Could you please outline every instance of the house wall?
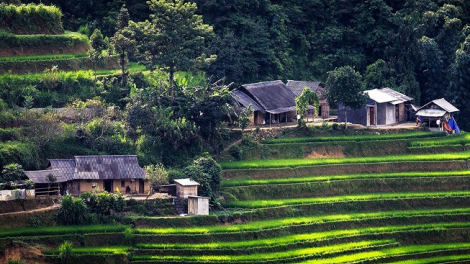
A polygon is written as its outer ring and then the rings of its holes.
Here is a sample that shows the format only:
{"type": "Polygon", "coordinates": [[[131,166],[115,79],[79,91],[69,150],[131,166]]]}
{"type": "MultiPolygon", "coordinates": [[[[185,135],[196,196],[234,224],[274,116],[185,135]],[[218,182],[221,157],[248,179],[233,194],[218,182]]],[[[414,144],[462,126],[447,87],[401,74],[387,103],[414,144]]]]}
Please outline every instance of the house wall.
{"type": "Polygon", "coordinates": [[[406,104],[402,103],[398,105],[399,109],[399,118],[398,122],[402,122],[406,121],[407,117],[406,114],[405,105],[406,104]]]}
{"type": "Polygon", "coordinates": [[[386,125],[387,123],[387,108],[385,103],[377,103],[376,116],[377,114],[377,125],[386,125]]]}
{"type": "Polygon", "coordinates": [[[346,108],[347,110],[347,122],[355,124],[360,124],[366,126],[367,126],[367,110],[366,106],[360,107],[362,108],[356,109],[347,108],[342,104],[338,104],[338,122],[345,122],[346,116],[346,108]]]}
{"type": "Polygon", "coordinates": [[[177,197],[183,199],[187,199],[189,195],[190,196],[197,196],[197,186],[183,186],[179,184],[177,184],[176,187],[176,193],[177,197]]]}
{"type": "Polygon", "coordinates": [[[102,180],[79,180],[79,194],[85,192],[91,192],[97,190],[103,191],[104,189],[104,181],[102,180]]]}
{"type": "Polygon", "coordinates": [[[386,110],[386,125],[397,123],[396,112],[395,105],[389,104],[391,103],[386,103],[385,105],[384,103],[386,110]]]}
{"type": "Polygon", "coordinates": [[[208,215],[209,213],[209,201],[208,197],[188,197],[188,214],[191,215],[208,215]]]}

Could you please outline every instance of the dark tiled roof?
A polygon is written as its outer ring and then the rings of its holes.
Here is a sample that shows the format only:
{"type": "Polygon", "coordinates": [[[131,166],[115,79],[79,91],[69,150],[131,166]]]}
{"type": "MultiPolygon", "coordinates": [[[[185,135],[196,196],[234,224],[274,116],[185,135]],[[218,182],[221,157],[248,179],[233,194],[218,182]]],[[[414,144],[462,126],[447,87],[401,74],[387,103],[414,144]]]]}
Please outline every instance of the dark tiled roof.
{"type": "Polygon", "coordinates": [[[318,95],[319,99],[323,99],[325,97],[324,94],[324,84],[320,82],[304,81],[300,81],[288,80],[286,86],[294,93],[295,97],[299,97],[302,93],[305,87],[309,88],[313,91],[318,95]]]}
{"type": "Polygon", "coordinates": [[[60,183],[61,182],[66,182],[67,180],[62,171],[57,169],[52,169],[50,170],[30,171],[26,171],[24,172],[27,177],[35,184],[50,183],[47,178],[47,177],[50,173],[56,177],[56,182],[60,183]]]}
{"type": "Polygon", "coordinates": [[[419,108],[418,110],[425,109],[434,108],[436,108],[432,106],[434,105],[446,111],[447,112],[451,113],[455,112],[459,112],[460,110],[458,109],[443,98],[440,99],[437,99],[430,102],[419,108]]]}
{"type": "Polygon", "coordinates": [[[295,95],[282,81],[278,80],[276,81],[262,82],[258,83],[248,84],[243,85],[237,90],[243,93],[257,103],[264,111],[272,113],[281,113],[278,111],[291,111],[291,109],[295,110],[295,95]]]}
{"type": "Polygon", "coordinates": [[[62,171],[67,180],[73,180],[73,178],[75,170],[75,160],[73,159],[51,159],[49,160],[51,167],[51,169],[58,169],[62,171]]]}
{"type": "Polygon", "coordinates": [[[263,108],[253,99],[250,96],[243,92],[239,90],[236,90],[231,93],[232,97],[244,107],[248,107],[251,103],[253,111],[262,111],[264,112],[263,108]]]}
{"type": "Polygon", "coordinates": [[[145,174],[143,170],[139,165],[136,155],[103,155],[99,156],[76,156],[75,161],[76,165],[73,179],[103,179],[101,180],[110,179],[141,179],[145,178],[145,174]]]}

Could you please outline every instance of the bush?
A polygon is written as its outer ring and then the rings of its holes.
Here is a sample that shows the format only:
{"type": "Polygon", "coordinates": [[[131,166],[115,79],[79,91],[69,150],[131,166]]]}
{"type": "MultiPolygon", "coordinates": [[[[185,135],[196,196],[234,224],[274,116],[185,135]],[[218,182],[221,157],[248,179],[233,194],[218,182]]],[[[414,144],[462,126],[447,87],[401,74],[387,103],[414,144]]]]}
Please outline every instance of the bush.
{"type": "Polygon", "coordinates": [[[55,216],[56,220],[59,224],[66,225],[80,225],[87,224],[88,214],[87,208],[85,204],[81,198],[75,198],[70,195],[67,195],[63,197],[60,208],[57,211],[55,216]]]}
{"type": "Polygon", "coordinates": [[[241,149],[237,145],[233,145],[235,146],[232,146],[229,150],[230,155],[234,158],[236,159],[234,160],[238,160],[238,161],[242,159],[243,155],[243,153],[241,149]]]}

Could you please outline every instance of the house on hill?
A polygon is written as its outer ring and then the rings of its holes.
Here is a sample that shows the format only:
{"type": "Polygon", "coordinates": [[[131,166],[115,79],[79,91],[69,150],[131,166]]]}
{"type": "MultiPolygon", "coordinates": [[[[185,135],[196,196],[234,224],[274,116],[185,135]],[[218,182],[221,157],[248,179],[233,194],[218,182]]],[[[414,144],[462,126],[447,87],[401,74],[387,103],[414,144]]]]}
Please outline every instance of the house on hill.
{"type": "MultiPolygon", "coordinates": [[[[320,106],[319,107],[319,112],[316,114],[324,119],[331,117],[330,116],[330,107],[328,102],[325,96],[325,88],[324,90],[325,85],[320,82],[304,81],[300,81],[288,80],[286,85],[294,94],[296,98],[300,96],[305,88],[309,88],[316,93],[319,99],[320,106]]],[[[309,111],[309,115],[313,115],[313,109],[309,111]]]]}
{"type": "Polygon", "coordinates": [[[253,110],[253,114],[250,119],[252,124],[256,125],[273,124],[277,124],[283,122],[290,122],[295,120],[296,116],[296,110],[295,95],[282,81],[278,80],[276,81],[272,81],[249,84],[242,85],[241,87],[231,93],[232,97],[236,100],[241,108],[247,108],[251,103],[253,110]]]}
{"type": "MultiPolygon", "coordinates": [[[[128,192],[138,194],[148,193],[150,190],[150,186],[145,176],[144,170],[138,165],[137,155],[98,155],[96,156],[77,156],[72,159],[51,159],[48,171],[53,171],[65,179],[65,183],[61,184],[61,188],[71,194],[77,196],[83,192],[97,190],[104,190],[111,193],[116,193],[118,188],[121,193],[128,192]]],[[[30,175],[34,178],[34,174],[38,172],[25,172],[26,176],[30,175]]]]}
{"type": "Polygon", "coordinates": [[[347,121],[356,124],[360,124],[366,126],[389,125],[406,121],[414,120],[414,116],[411,114],[412,106],[411,104],[412,98],[389,88],[365,90],[364,92],[368,97],[365,105],[358,109],[347,108],[341,104],[338,105],[338,122],[346,122],[346,111],[347,113],[347,121]]]}
{"type": "Polygon", "coordinates": [[[429,130],[434,131],[443,131],[445,130],[452,133],[459,133],[460,131],[453,117],[453,113],[461,111],[458,109],[443,98],[431,101],[419,108],[416,113],[416,116],[419,121],[426,123],[429,130]]]}

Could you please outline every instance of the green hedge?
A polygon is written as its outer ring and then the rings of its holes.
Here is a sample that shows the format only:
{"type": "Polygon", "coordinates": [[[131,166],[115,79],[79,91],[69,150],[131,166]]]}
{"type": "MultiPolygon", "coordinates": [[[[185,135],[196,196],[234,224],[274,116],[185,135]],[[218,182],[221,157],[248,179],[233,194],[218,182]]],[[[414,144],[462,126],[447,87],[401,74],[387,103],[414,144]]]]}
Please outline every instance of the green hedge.
{"type": "Polygon", "coordinates": [[[48,6],[41,4],[16,5],[1,3],[0,6],[0,31],[5,31],[17,34],[62,34],[64,30],[62,24],[61,17],[62,19],[62,13],[59,8],[52,6],[48,6]]]}
{"type": "Polygon", "coordinates": [[[48,35],[44,34],[32,35],[15,35],[8,33],[0,32],[0,48],[9,48],[13,47],[20,48],[31,48],[52,47],[65,48],[69,48],[73,47],[77,45],[85,45],[89,47],[90,44],[87,36],[76,32],[66,32],[66,34],[56,35],[48,35]]]}

